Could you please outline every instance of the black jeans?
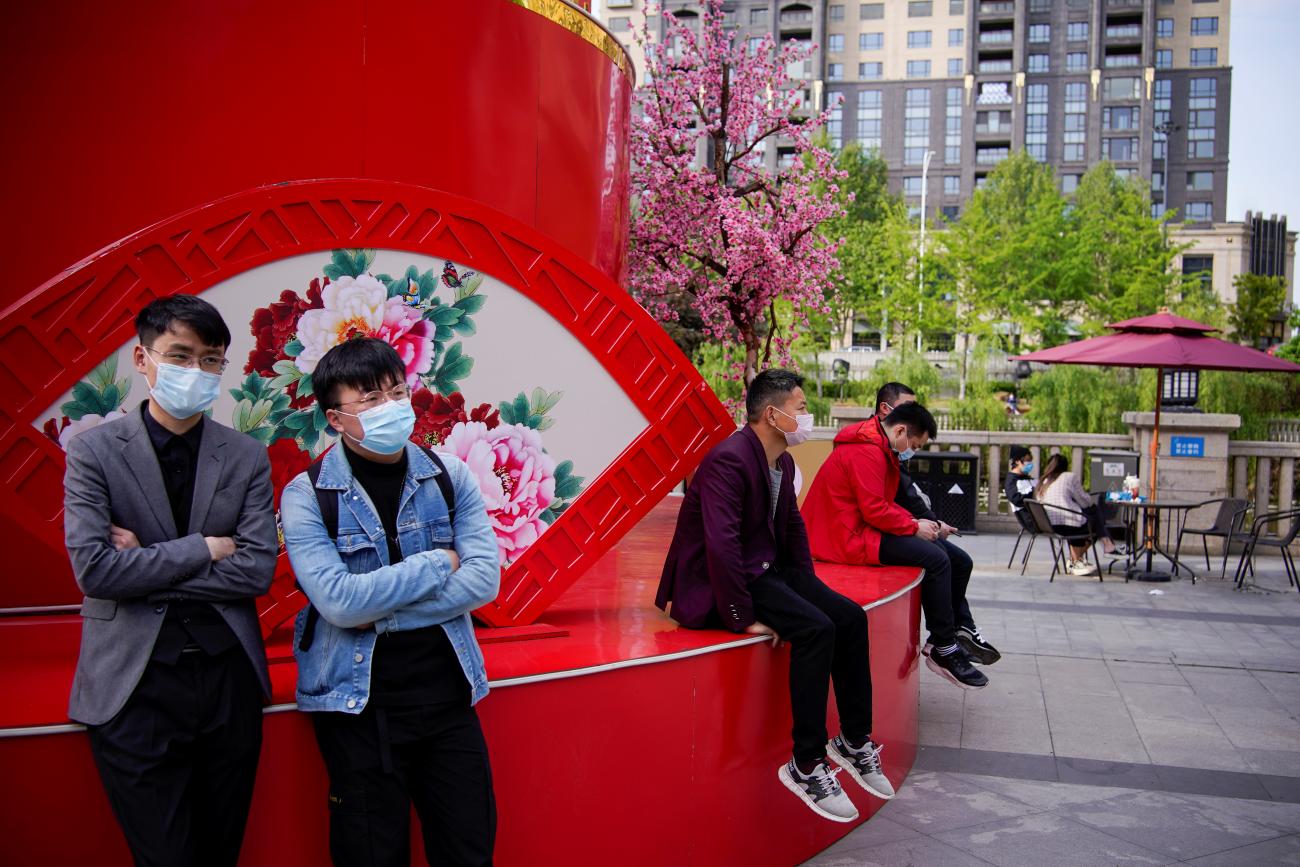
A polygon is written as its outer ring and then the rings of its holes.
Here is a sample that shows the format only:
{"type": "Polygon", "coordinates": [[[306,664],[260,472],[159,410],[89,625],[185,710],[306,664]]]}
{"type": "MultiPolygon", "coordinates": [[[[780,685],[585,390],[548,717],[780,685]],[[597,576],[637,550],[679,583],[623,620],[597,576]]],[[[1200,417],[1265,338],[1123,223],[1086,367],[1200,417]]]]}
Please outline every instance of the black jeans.
{"type": "Polygon", "coordinates": [[[973,565],[971,558],[960,548],[946,540],[930,542],[915,536],[900,536],[881,534],[880,559],[884,565],[917,566],[925,569],[921,584],[921,600],[929,635],[929,642],[941,648],[955,643],[957,627],[976,628],[966,597],[966,593],[973,565]]]}
{"type": "Polygon", "coordinates": [[[137,865],[220,865],[233,867],[238,861],[254,785],[262,734],[262,693],[254,669],[242,647],[237,646],[213,657],[198,651],[181,654],[175,665],[150,660],[136,689],[121,711],[105,724],[88,727],[89,745],[111,806],[124,833],[137,865]]]}
{"type": "Polygon", "coordinates": [[[491,865],[497,818],[488,752],[476,711],[464,701],[411,707],[367,708],[359,715],[331,712],[311,713],[318,743],[329,774],[330,850],[334,865],[364,865],[368,867],[407,867],[410,863],[410,814],[412,802],[419,818],[428,863],[434,865],[491,865]]]}
{"type": "Polygon", "coordinates": [[[826,586],[815,574],[798,570],[771,569],[749,584],[756,619],[774,629],[791,647],[789,682],[793,722],[794,759],[802,764],[824,758],[827,739],[826,714],[830,686],[833,681],[843,735],[856,742],[870,736],[872,725],[872,694],[867,617],[861,606],[826,586]]]}

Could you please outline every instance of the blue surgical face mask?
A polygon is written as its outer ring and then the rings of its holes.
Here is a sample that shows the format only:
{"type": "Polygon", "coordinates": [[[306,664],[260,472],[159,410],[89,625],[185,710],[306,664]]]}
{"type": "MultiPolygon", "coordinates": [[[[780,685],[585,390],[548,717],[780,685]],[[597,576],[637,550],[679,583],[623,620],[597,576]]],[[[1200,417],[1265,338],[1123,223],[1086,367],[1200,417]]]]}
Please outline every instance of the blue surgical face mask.
{"type": "Polygon", "coordinates": [[[409,398],[398,401],[387,401],[378,406],[366,410],[359,414],[347,413],[336,409],[341,414],[358,418],[362,425],[363,437],[354,441],[373,453],[387,455],[395,454],[402,450],[412,434],[416,418],[409,398]]]}
{"type": "Polygon", "coordinates": [[[1023,474],[1027,475],[1031,474],[1034,468],[1034,464],[1032,461],[1024,463],[1022,470],[1023,474]]]}
{"type": "Polygon", "coordinates": [[[915,449],[909,447],[898,454],[899,462],[905,462],[915,455],[915,449]]]}
{"type": "Polygon", "coordinates": [[[155,383],[149,392],[161,408],[174,418],[186,419],[205,411],[215,402],[220,392],[220,375],[203,371],[200,367],[187,368],[169,364],[160,364],[152,360],[151,352],[145,347],[145,356],[155,365],[157,372],[155,383]]]}

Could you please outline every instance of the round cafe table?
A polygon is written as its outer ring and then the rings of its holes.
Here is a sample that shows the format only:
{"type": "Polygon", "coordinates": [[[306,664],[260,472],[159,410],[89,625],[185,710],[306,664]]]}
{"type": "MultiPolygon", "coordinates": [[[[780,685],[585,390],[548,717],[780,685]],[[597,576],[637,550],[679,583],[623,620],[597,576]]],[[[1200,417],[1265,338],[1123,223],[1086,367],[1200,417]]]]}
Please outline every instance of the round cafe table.
{"type": "Polygon", "coordinates": [[[1108,500],[1107,503],[1125,510],[1129,552],[1128,561],[1125,568],[1126,579],[1154,582],[1167,582],[1184,569],[1195,584],[1195,573],[1192,568],[1182,563],[1168,551],[1169,530],[1178,528],[1186,519],[1187,512],[1201,503],[1167,500],[1108,500]],[[1170,513],[1172,528],[1166,520],[1165,545],[1161,545],[1162,513],[1170,513]],[[1143,541],[1141,547],[1136,547],[1138,516],[1143,518],[1143,541]],[[1155,568],[1157,555],[1164,558],[1172,567],[1172,571],[1155,568]]]}

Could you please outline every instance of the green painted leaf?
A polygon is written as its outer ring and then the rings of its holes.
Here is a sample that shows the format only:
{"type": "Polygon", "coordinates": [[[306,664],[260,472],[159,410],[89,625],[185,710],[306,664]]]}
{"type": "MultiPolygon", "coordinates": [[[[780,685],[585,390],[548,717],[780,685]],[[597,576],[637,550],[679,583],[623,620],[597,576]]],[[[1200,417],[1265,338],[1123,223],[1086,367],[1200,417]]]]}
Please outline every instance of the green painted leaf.
{"type": "Polygon", "coordinates": [[[577,497],[581,492],[583,487],[582,482],[582,478],[574,476],[556,484],[555,492],[557,497],[562,499],[567,500],[577,497]]]}
{"type": "Polygon", "coordinates": [[[528,402],[522,391],[515,399],[513,409],[513,414],[518,421],[515,423],[524,423],[528,418],[530,414],[530,410],[528,402]]]}
{"type": "Polygon", "coordinates": [[[558,516],[553,510],[552,508],[547,508],[537,515],[544,522],[549,525],[554,523],[558,516]]]}
{"type": "Polygon", "coordinates": [[[315,430],[319,432],[323,431],[329,426],[328,421],[324,413],[317,406],[311,417],[312,423],[315,430]]]}
{"type": "Polygon", "coordinates": [[[479,312],[485,304],[486,296],[478,295],[472,295],[465,297],[460,297],[454,302],[454,306],[468,314],[473,314],[479,312]]]}
{"type": "Polygon", "coordinates": [[[473,320],[468,317],[463,317],[450,327],[458,335],[464,337],[473,336],[476,332],[476,327],[473,320]]]}
{"type": "Polygon", "coordinates": [[[313,385],[313,379],[311,374],[303,374],[297,385],[296,393],[299,398],[305,398],[314,394],[313,385]]]}
{"type": "Polygon", "coordinates": [[[104,389],[101,395],[101,405],[106,407],[110,410],[114,410],[120,407],[122,402],[122,396],[119,392],[117,385],[113,383],[109,383],[104,389]]]}
{"type": "Polygon", "coordinates": [[[299,379],[299,377],[291,374],[285,374],[275,378],[270,381],[270,387],[276,389],[282,389],[287,387],[299,379]]]}
{"type": "Polygon", "coordinates": [[[455,307],[444,306],[439,307],[432,311],[431,321],[439,325],[451,325],[460,320],[463,315],[462,311],[455,307]]]}
{"type": "Polygon", "coordinates": [[[457,302],[475,295],[478,290],[483,280],[483,274],[476,273],[461,281],[461,286],[456,289],[455,298],[457,302]]]}
{"type": "Polygon", "coordinates": [[[537,416],[540,420],[538,424],[535,426],[537,430],[544,431],[549,429],[555,425],[555,419],[548,416],[537,416]]]}
{"type": "Polygon", "coordinates": [[[573,469],[573,462],[570,460],[565,460],[558,464],[555,471],[555,476],[558,482],[570,476],[573,469]]]}
{"type": "Polygon", "coordinates": [[[276,439],[275,435],[276,431],[275,427],[264,426],[249,430],[243,431],[247,434],[267,446],[271,445],[276,439]]]}
{"type": "Polygon", "coordinates": [[[303,343],[295,337],[286,344],[285,349],[285,353],[290,356],[293,357],[300,355],[304,348],[303,343]]]}
{"type": "Polygon", "coordinates": [[[303,374],[295,362],[291,360],[279,360],[273,364],[273,371],[279,374],[284,375],[294,374],[300,378],[303,374]]]}
{"type": "Polygon", "coordinates": [[[94,388],[99,391],[103,391],[114,382],[117,370],[117,355],[112,355],[93,368],[87,376],[86,381],[94,388]]]}
{"type": "Polygon", "coordinates": [[[309,426],[311,419],[310,413],[300,410],[286,417],[282,423],[287,429],[297,432],[309,426]]]}

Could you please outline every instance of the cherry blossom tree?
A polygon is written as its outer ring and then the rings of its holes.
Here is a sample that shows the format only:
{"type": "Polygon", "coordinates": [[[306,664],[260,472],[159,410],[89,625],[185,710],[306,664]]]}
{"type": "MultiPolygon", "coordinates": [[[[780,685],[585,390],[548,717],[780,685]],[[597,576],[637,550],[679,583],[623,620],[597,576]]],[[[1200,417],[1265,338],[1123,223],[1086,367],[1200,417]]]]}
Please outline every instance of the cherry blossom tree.
{"type": "Polygon", "coordinates": [[[719,0],[704,0],[696,28],[665,10],[667,33],[663,44],[653,44],[645,27],[639,37],[647,50],[647,84],[638,91],[632,142],[634,210],[630,256],[631,292],[653,315],[670,322],[684,304],[698,311],[707,339],[744,352],[737,370],[747,382],[770,362],[789,363],[789,344],[806,325],[809,311],[826,311],[840,240],[824,238],[818,227],[845,212],[836,199],[842,173],[827,150],[814,144],[829,115],[806,104],[809,82],[791,79],[789,69],[802,69],[812,50],[793,41],[777,49],[769,35],[752,47],[744,44],[726,24],[719,0]],[[775,173],[765,167],[765,158],[779,147],[785,155],[775,173]]]}

